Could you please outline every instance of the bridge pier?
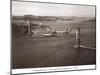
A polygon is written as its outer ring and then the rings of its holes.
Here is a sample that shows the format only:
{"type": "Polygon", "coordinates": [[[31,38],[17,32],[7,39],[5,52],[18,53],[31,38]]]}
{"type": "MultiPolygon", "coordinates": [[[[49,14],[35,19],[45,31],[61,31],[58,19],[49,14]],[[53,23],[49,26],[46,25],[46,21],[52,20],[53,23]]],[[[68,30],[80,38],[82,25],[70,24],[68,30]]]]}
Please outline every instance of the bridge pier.
{"type": "Polygon", "coordinates": [[[80,48],[80,28],[76,28],[76,48],[80,48]]]}

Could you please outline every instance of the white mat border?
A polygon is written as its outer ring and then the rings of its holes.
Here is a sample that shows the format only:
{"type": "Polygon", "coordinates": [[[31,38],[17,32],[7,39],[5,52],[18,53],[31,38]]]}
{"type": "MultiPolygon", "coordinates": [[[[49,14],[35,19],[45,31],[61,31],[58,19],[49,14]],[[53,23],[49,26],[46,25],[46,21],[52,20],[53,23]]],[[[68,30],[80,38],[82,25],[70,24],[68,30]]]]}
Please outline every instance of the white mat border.
{"type": "Polygon", "coordinates": [[[79,70],[87,70],[96,69],[96,65],[94,64],[92,65],[85,65],[71,66],[66,66],[54,67],[50,67],[36,68],[31,68],[17,69],[12,69],[12,74],[24,74],[28,73],[26,74],[31,73],[36,73],[49,72],[56,72],[61,71],[59,72],[64,71],[71,71],[76,70],[74,71],[79,70]]]}

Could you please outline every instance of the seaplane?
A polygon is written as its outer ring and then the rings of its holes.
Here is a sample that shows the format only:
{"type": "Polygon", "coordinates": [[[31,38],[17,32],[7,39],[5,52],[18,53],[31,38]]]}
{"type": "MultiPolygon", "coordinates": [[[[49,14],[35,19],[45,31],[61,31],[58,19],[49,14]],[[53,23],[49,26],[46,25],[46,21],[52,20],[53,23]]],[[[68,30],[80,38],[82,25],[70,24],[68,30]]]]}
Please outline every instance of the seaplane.
{"type": "Polygon", "coordinates": [[[55,30],[49,33],[43,33],[42,35],[44,36],[51,37],[59,35],[66,34],[70,33],[71,31],[70,27],[69,27],[65,30],[67,31],[57,31],[55,30]]]}
{"type": "Polygon", "coordinates": [[[69,34],[71,32],[71,28],[69,27],[67,27],[65,31],[56,31],[58,35],[67,34],[69,34]]]}
{"type": "Polygon", "coordinates": [[[47,33],[41,34],[44,36],[50,37],[57,36],[57,32],[55,31],[56,32],[47,33]]]}

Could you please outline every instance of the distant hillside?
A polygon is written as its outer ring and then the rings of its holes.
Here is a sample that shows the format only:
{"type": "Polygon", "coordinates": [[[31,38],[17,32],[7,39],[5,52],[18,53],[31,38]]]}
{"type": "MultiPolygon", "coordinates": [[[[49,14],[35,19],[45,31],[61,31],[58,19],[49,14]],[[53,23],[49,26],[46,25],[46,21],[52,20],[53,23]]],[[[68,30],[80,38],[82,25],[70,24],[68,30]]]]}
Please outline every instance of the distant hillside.
{"type": "Polygon", "coordinates": [[[23,16],[12,16],[12,20],[26,20],[26,17],[30,17],[30,20],[35,21],[35,20],[42,21],[52,21],[63,20],[61,21],[66,20],[73,20],[78,17],[73,17],[61,16],[39,16],[29,15],[25,15],[23,16]]]}
{"type": "Polygon", "coordinates": [[[96,19],[94,18],[86,20],[83,22],[96,22],[96,19]]]}

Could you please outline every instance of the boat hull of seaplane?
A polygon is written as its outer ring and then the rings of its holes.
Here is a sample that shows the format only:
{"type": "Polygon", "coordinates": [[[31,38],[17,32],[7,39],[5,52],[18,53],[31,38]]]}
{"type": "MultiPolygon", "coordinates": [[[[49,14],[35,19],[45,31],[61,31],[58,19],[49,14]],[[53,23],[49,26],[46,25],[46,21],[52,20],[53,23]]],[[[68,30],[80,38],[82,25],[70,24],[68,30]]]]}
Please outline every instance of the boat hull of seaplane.
{"type": "Polygon", "coordinates": [[[44,35],[42,36],[50,37],[57,36],[57,34],[47,33],[41,35],[44,35]]]}
{"type": "Polygon", "coordinates": [[[70,32],[62,31],[55,31],[57,32],[49,33],[45,33],[41,35],[48,37],[53,37],[58,35],[67,34],[70,32]]]}

